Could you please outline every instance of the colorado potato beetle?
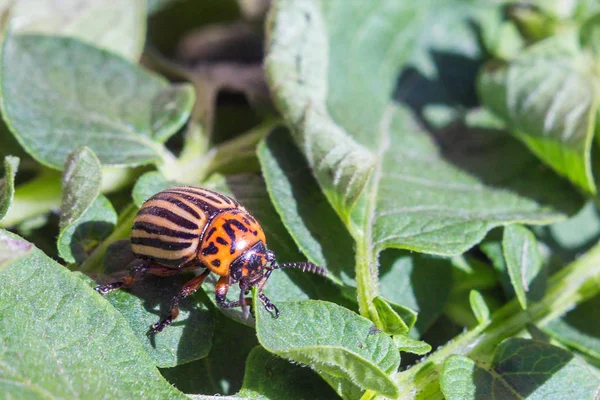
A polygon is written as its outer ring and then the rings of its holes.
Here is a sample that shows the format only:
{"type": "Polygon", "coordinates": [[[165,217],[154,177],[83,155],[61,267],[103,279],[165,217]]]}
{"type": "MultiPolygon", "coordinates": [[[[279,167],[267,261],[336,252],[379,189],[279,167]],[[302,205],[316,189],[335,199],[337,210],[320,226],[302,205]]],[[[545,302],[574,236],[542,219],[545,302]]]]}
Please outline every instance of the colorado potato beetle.
{"type": "Polygon", "coordinates": [[[322,275],[326,275],[326,270],[309,262],[278,264],[272,251],[267,249],[265,235],[260,225],[252,215],[234,199],[211,190],[187,186],[169,188],[154,195],[142,205],[133,223],[130,241],[133,253],[139,261],[122,280],[94,287],[99,293],[104,294],[116,289],[130,287],[140,273],[168,276],[184,271],[204,269],[202,273],[187,282],[173,299],[168,316],[152,326],[150,334],[159,333],[179,316],[179,302],[197,290],[211,271],[220,276],[215,288],[217,304],[224,308],[242,307],[244,318],[248,318],[248,306],[251,299],[244,297],[252,287],[258,287],[258,297],[268,311],[277,319],[280,310],[263,294],[263,288],[273,270],[285,268],[296,268],[322,275]],[[229,288],[238,282],[240,289],[239,300],[229,301],[226,297],[229,288]]]}

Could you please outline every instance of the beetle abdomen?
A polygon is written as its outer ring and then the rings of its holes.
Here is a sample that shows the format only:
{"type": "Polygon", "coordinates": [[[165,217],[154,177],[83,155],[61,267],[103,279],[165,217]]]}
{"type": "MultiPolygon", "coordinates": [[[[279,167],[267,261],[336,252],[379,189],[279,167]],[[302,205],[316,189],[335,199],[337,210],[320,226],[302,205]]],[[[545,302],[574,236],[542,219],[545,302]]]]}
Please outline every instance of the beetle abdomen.
{"type": "Polygon", "coordinates": [[[131,237],[132,250],[138,258],[145,259],[164,266],[173,267],[183,266],[195,260],[200,239],[210,219],[221,211],[239,207],[238,203],[223,195],[204,189],[189,187],[175,187],[154,195],[143,204],[134,221],[131,237]]]}

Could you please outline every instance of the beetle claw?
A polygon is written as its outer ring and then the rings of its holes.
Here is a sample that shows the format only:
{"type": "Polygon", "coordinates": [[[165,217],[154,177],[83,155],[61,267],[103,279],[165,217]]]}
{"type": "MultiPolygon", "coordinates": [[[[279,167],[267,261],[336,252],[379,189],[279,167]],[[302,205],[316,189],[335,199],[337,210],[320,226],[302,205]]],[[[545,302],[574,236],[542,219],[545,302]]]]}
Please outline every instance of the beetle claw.
{"type": "Polygon", "coordinates": [[[162,332],[162,330],[171,324],[173,319],[170,315],[169,317],[166,318],[157,323],[153,324],[151,328],[147,333],[148,336],[152,336],[158,333],[162,332]]]}

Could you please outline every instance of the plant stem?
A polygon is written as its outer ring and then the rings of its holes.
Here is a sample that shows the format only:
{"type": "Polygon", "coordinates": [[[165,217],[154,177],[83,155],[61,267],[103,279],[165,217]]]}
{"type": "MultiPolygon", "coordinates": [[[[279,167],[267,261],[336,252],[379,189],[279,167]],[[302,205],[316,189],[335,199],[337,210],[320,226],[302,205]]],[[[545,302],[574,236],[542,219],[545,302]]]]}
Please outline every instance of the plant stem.
{"type": "Polygon", "coordinates": [[[102,262],[109,246],[116,241],[119,240],[128,238],[130,234],[132,225],[138,209],[134,204],[130,204],[120,215],[114,231],[96,247],[88,258],[79,266],[78,270],[87,273],[100,273],[102,270],[102,262]]]}
{"type": "Polygon", "coordinates": [[[542,327],[554,319],[563,315],[578,304],[600,293],[600,244],[598,244],[583,256],[557,273],[549,280],[548,289],[543,299],[539,302],[531,304],[528,310],[522,310],[517,300],[513,300],[492,315],[491,320],[458,337],[420,363],[403,372],[397,374],[395,381],[399,387],[400,394],[398,398],[405,399],[444,399],[439,384],[445,359],[452,354],[469,356],[483,362],[490,362],[495,348],[503,340],[523,332],[529,322],[542,327]]]}

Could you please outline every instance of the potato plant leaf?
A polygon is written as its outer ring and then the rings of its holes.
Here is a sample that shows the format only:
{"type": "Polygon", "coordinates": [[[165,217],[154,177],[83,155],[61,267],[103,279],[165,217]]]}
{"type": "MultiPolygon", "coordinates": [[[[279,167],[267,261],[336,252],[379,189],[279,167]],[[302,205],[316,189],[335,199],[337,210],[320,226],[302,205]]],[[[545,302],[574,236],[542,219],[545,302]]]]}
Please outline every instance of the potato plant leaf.
{"type": "Polygon", "coordinates": [[[241,325],[237,322],[219,313],[213,313],[213,332],[210,350],[209,354],[204,358],[170,368],[161,368],[161,372],[175,387],[186,393],[217,393],[221,395],[231,395],[236,393],[241,389],[244,379],[245,363],[239,361],[246,361],[250,352],[259,345],[253,328],[241,325]]]}
{"type": "Polygon", "coordinates": [[[0,250],[4,257],[9,254],[0,271],[0,317],[3,322],[0,327],[0,392],[14,398],[85,398],[106,399],[138,397],[142,393],[150,393],[164,399],[185,399],[184,395],[176,390],[160,375],[121,315],[95,292],[76,274],[59,265],[30,244],[17,236],[2,230],[0,234],[0,250]],[[5,252],[8,243],[9,248],[23,248],[23,252],[9,253],[5,252]]]}
{"type": "MultiPolygon", "coordinates": [[[[432,136],[417,125],[414,113],[391,98],[400,70],[416,64],[420,68],[436,69],[425,56],[432,42],[416,39],[430,31],[428,21],[435,21],[442,9],[453,16],[458,24],[468,24],[468,15],[478,7],[451,0],[430,8],[430,2],[401,3],[390,0],[381,0],[369,3],[336,1],[308,2],[278,1],[272,9],[267,30],[267,73],[276,103],[289,125],[296,144],[303,153],[324,194],[347,227],[355,242],[355,276],[361,313],[381,326],[373,300],[379,293],[377,281],[377,256],[385,248],[399,248],[447,256],[460,254],[479,242],[492,227],[514,223],[547,224],[563,219],[581,205],[581,199],[555,195],[567,191],[569,186],[547,171],[534,167],[535,159],[525,148],[503,133],[473,130],[459,126],[432,136]]],[[[299,221],[293,208],[279,206],[277,211],[290,214],[283,221],[299,221]]],[[[277,177],[282,185],[291,186],[285,173],[267,173],[277,177]]],[[[279,185],[271,179],[268,183],[271,192],[279,185]]],[[[296,233],[293,237],[300,243],[304,238],[296,233]]]]}
{"type": "Polygon", "coordinates": [[[14,180],[19,164],[19,158],[11,156],[4,157],[4,178],[0,182],[0,222],[7,213],[11,203],[13,201],[15,189],[14,186],[14,180]]]}
{"type": "Polygon", "coordinates": [[[338,378],[344,378],[365,389],[373,390],[389,397],[397,395],[397,390],[388,375],[397,370],[400,359],[399,354],[390,337],[375,328],[371,322],[342,307],[332,303],[307,300],[305,301],[279,303],[280,315],[276,320],[260,305],[256,307],[257,333],[261,345],[271,352],[288,359],[308,365],[318,372],[324,372],[338,378]]]}
{"type": "Polygon", "coordinates": [[[236,396],[251,399],[268,399],[275,400],[284,398],[289,399],[297,398],[327,400],[336,397],[331,388],[316,376],[315,372],[297,365],[291,364],[287,361],[271,354],[258,345],[250,353],[246,361],[246,369],[243,386],[236,396]]]}
{"type": "Polygon", "coordinates": [[[542,298],[546,288],[547,272],[543,265],[539,252],[537,242],[534,235],[530,231],[524,227],[519,225],[505,227],[503,239],[503,247],[504,255],[509,276],[516,295],[523,309],[527,309],[529,301],[536,301],[542,298]]]}
{"type": "Polygon", "coordinates": [[[102,178],[102,174],[100,162],[93,152],[87,147],[83,146],[74,150],[67,158],[65,164],[62,185],[61,212],[60,228],[63,229],[74,222],[81,217],[100,193],[100,186],[102,178]]]}
{"type": "Polygon", "coordinates": [[[210,350],[213,331],[211,315],[204,304],[200,301],[201,296],[196,294],[185,299],[181,302],[179,316],[172,325],[159,334],[151,336],[147,334],[152,325],[168,315],[168,311],[173,298],[185,283],[192,278],[193,274],[184,274],[176,277],[163,278],[148,276],[139,278],[131,289],[112,292],[106,295],[107,299],[124,317],[152,361],[160,368],[172,367],[206,357],[210,350]]]}
{"type": "Polygon", "coordinates": [[[122,0],[103,2],[99,2],[92,0],[70,0],[57,2],[50,0],[30,0],[22,2],[17,2],[12,10],[11,29],[14,33],[25,34],[39,34],[74,37],[112,52],[136,62],[142,52],[145,38],[146,24],[146,0],[122,0]]]}
{"type": "Polygon", "coordinates": [[[71,38],[34,35],[9,35],[5,42],[2,58],[1,80],[2,108],[3,116],[14,135],[29,154],[41,163],[58,169],[62,168],[68,154],[79,146],[88,146],[98,157],[103,165],[136,165],[160,162],[166,151],[161,143],[180,128],[189,114],[193,101],[193,91],[187,87],[171,90],[169,102],[164,97],[169,85],[164,79],[144,70],[113,54],[71,38]]]}
{"type": "Polygon", "coordinates": [[[75,150],[68,156],[65,164],[62,185],[61,214],[59,226],[60,230],[57,245],[60,256],[69,263],[80,262],[84,260],[98,243],[110,234],[117,221],[117,214],[109,200],[100,193],[100,186],[102,179],[101,165],[98,159],[88,147],[83,146],[75,150]]]}
{"type": "Polygon", "coordinates": [[[401,316],[396,313],[392,306],[381,297],[375,297],[374,300],[374,304],[381,319],[383,331],[389,334],[396,335],[400,335],[408,333],[409,329],[406,323],[402,320],[401,316]]]}
{"type": "Polygon", "coordinates": [[[470,304],[478,323],[481,324],[489,321],[490,311],[486,303],[484,298],[480,292],[476,290],[471,290],[469,297],[470,304]]]}
{"type": "Polygon", "coordinates": [[[477,362],[463,356],[453,355],[446,360],[442,377],[440,381],[442,391],[448,400],[459,399],[463,400],[483,398],[522,399],[593,399],[600,385],[600,379],[580,360],[567,350],[542,342],[527,339],[511,338],[502,342],[495,352],[491,365],[477,362]]]}
{"type": "Polygon", "coordinates": [[[393,339],[396,346],[399,351],[411,353],[419,355],[423,355],[428,353],[432,350],[431,345],[423,341],[419,341],[405,335],[394,335],[393,339]]]}
{"type": "Polygon", "coordinates": [[[526,49],[517,57],[505,65],[490,64],[481,74],[478,87],[483,103],[507,122],[511,132],[521,139],[538,157],[559,173],[590,193],[595,193],[596,189],[592,172],[591,149],[596,123],[599,80],[593,72],[593,64],[587,54],[581,50],[577,37],[572,31],[548,38],[526,49]]]}
{"type": "Polygon", "coordinates": [[[336,282],[355,286],[353,240],[350,234],[323,194],[304,157],[294,145],[289,132],[283,128],[272,132],[258,147],[258,154],[269,195],[284,224],[298,246],[312,263],[328,268],[328,277],[336,282]]]}

